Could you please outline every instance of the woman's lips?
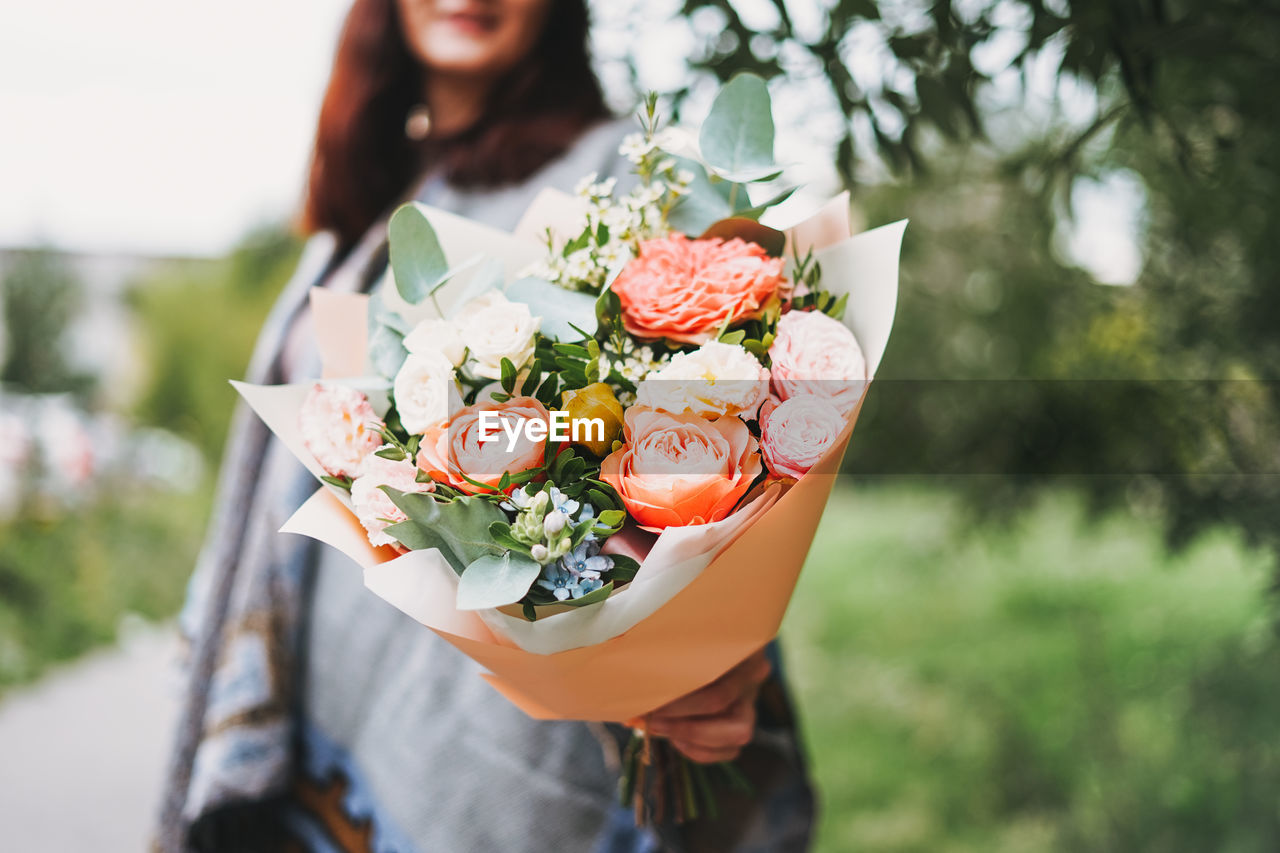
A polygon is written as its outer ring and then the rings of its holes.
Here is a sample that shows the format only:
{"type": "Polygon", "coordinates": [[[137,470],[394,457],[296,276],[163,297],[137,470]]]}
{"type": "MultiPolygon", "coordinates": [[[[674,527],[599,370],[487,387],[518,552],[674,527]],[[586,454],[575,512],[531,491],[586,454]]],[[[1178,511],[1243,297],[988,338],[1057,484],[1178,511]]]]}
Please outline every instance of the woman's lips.
{"type": "Polygon", "coordinates": [[[490,33],[497,28],[498,21],[496,17],[490,14],[461,12],[447,15],[444,21],[461,33],[469,35],[482,35],[490,33]]]}

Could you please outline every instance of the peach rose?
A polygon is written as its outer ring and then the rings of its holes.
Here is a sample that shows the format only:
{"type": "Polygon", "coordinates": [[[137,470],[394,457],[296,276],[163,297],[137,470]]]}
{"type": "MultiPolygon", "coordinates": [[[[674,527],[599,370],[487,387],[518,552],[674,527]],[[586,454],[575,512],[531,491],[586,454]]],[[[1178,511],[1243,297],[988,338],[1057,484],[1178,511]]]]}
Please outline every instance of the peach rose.
{"type": "Polygon", "coordinates": [[[760,420],[761,434],[760,442],[763,456],[769,470],[776,476],[799,479],[817,463],[847,426],[845,416],[826,398],[815,396],[798,396],[780,403],[768,402],[762,407],[760,420]]]}
{"type": "Polygon", "coordinates": [[[406,520],[407,516],[397,507],[381,487],[385,485],[402,492],[428,493],[435,490],[435,482],[420,483],[416,481],[418,470],[408,459],[397,461],[369,454],[351,486],[351,500],[356,516],[365,529],[370,543],[376,546],[397,545],[396,540],[384,531],[390,524],[406,520]]]}
{"type": "Polygon", "coordinates": [[[727,323],[756,317],[782,284],[783,259],[769,257],[761,246],[735,238],[726,241],[716,238],[693,240],[677,232],[668,237],[641,242],[639,256],[628,263],[611,286],[621,302],[624,327],[639,339],[665,339],[699,345],[713,339],[716,330],[727,323]]]}
{"type": "Polygon", "coordinates": [[[762,470],[757,443],[742,420],[732,415],[709,420],[693,415],[680,415],[634,406],[625,413],[624,446],[602,461],[600,478],[615,488],[632,517],[642,526],[651,529],[709,523],[726,517],[762,470]]]}
{"type": "Polygon", "coordinates": [[[309,391],[299,412],[299,427],[303,443],[329,475],[336,477],[355,477],[366,457],[383,443],[377,428],[383,425],[364,394],[348,386],[316,384],[309,391]]]}
{"type": "Polygon", "coordinates": [[[852,332],[841,322],[821,312],[792,311],[782,315],[778,322],[775,339],[770,347],[772,387],[780,399],[785,400],[801,395],[822,397],[829,400],[845,415],[856,407],[869,379],[865,358],[852,332]]]}
{"type": "Polygon", "coordinates": [[[496,489],[504,473],[517,474],[543,464],[545,441],[531,439],[526,432],[526,421],[540,421],[544,425],[540,429],[544,438],[550,430],[550,415],[544,406],[533,397],[519,396],[503,402],[487,401],[462,408],[445,425],[427,428],[421,441],[417,458],[418,466],[438,482],[444,482],[466,493],[476,494],[487,490],[468,481],[463,476],[496,489]]]}

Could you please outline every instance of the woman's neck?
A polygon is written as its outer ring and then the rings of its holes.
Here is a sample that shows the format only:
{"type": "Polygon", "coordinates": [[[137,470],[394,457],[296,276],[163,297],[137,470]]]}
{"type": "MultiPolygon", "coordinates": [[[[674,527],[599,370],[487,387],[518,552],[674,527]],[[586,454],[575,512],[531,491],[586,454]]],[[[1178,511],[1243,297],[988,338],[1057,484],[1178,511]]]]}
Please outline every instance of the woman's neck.
{"type": "Polygon", "coordinates": [[[476,124],[483,116],[491,88],[491,82],[476,77],[448,76],[433,73],[428,79],[425,89],[425,100],[431,124],[430,133],[437,138],[452,136],[467,130],[476,124]]]}

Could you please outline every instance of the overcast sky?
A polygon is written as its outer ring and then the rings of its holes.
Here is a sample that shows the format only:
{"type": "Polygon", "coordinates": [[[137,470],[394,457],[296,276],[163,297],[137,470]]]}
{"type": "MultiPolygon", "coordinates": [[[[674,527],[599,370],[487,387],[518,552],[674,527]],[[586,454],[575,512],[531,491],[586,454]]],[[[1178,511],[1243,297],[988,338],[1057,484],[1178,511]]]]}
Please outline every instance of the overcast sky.
{"type": "MultiPolygon", "coordinates": [[[[341,21],[350,0],[42,0],[0,4],[0,247],[46,243],[67,249],[148,254],[222,254],[256,224],[283,220],[296,208],[318,107],[341,21]]],[[[1134,237],[1141,190],[1120,180],[1080,187],[1075,199],[1079,217],[1066,246],[1103,281],[1131,281],[1139,262],[1134,237]]],[[[674,0],[649,0],[641,5],[650,21],[640,58],[642,76],[652,86],[668,85],[690,43],[680,24],[658,24],[679,4],[674,0]]],[[[774,110],[781,123],[780,154],[794,164],[792,180],[811,182],[830,169],[804,169],[829,155],[799,144],[816,131],[812,111],[797,116],[784,100],[774,110]]],[[[605,55],[620,35],[606,23],[596,47],[605,55]]],[[[597,13],[620,8],[596,2],[597,13]]],[[[875,66],[875,53],[866,51],[865,60],[875,66]]]]}
{"type": "Polygon", "coordinates": [[[44,242],[75,249],[157,253],[216,253],[225,250],[254,223],[286,216],[296,201],[318,104],[346,0],[112,0],[41,0],[0,4],[0,246],[44,242]]]}

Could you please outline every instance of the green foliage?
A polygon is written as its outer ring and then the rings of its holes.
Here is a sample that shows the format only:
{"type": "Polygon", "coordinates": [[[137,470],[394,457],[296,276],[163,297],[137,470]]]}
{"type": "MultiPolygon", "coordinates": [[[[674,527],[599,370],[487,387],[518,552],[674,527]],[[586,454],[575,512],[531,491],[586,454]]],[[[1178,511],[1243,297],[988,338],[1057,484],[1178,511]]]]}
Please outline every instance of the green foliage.
{"type": "Polygon", "coordinates": [[[80,309],[82,298],[82,286],[65,258],[52,250],[34,249],[14,252],[0,284],[0,297],[5,327],[3,338],[5,348],[0,381],[28,393],[53,393],[72,392],[83,398],[91,391],[94,383],[93,377],[73,370],[66,362],[66,331],[80,309]]]}
{"type": "Polygon", "coordinates": [[[753,74],[738,74],[721,88],[700,130],[699,145],[702,156],[717,174],[731,181],[753,181],[779,172],[774,160],[774,125],[769,94],[765,80],[753,74]]]}
{"type": "Polygon", "coordinates": [[[387,226],[390,251],[390,261],[397,289],[402,297],[411,304],[418,304],[434,293],[450,276],[451,272],[435,231],[419,203],[408,203],[396,210],[387,226]]]}
{"type": "Polygon", "coordinates": [[[207,489],[186,496],[125,490],[53,519],[28,518],[12,526],[0,525],[0,690],[42,674],[50,665],[71,659],[114,638],[122,616],[129,613],[155,620],[170,618],[179,608],[210,506],[207,489]]]}
{"type": "Polygon", "coordinates": [[[457,595],[457,607],[462,610],[475,610],[502,606],[515,603],[525,596],[541,571],[541,565],[519,551],[505,551],[499,554],[482,555],[469,564],[459,579],[457,595]]]}
{"type": "Polygon", "coordinates": [[[822,798],[818,851],[1185,851],[1274,849],[1280,830],[1274,806],[1280,787],[1280,693],[1273,674],[1280,656],[1266,600],[1267,565],[1226,533],[1215,534],[1170,562],[1161,549],[1158,527],[1126,517],[1087,527],[1075,502],[1060,494],[1007,529],[971,526],[962,501],[941,491],[864,485],[858,494],[835,492],[783,627],[783,651],[822,798]]]}
{"type": "Polygon", "coordinates": [[[480,556],[498,554],[502,550],[493,544],[489,529],[494,522],[504,520],[501,511],[492,503],[477,497],[460,497],[448,502],[438,500],[429,494],[403,493],[389,487],[382,487],[395,504],[407,516],[407,520],[388,526],[385,532],[412,550],[437,548],[457,573],[461,574],[480,556]]]}
{"type": "Polygon", "coordinates": [[[197,443],[212,462],[219,457],[232,410],[238,401],[227,380],[243,376],[255,341],[267,313],[294,268],[299,248],[296,240],[284,230],[266,230],[253,235],[227,259],[218,261],[176,261],[168,263],[131,289],[130,303],[141,324],[147,364],[151,372],[135,409],[137,419],[169,429],[197,443]]]}
{"type": "Polygon", "coordinates": [[[505,294],[509,300],[528,304],[532,313],[542,318],[539,331],[544,335],[565,342],[577,341],[594,334],[596,330],[596,296],[588,293],[572,291],[536,278],[520,278],[508,285],[505,294]]]}

